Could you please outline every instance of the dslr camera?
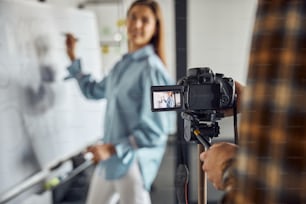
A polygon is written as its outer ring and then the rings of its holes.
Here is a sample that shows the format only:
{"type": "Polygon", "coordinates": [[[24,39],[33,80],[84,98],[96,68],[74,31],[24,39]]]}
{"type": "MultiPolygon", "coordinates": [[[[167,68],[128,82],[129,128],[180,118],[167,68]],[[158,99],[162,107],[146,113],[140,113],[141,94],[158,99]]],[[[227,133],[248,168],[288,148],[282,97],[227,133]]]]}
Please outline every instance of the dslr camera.
{"type": "Polygon", "coordinates": [[[209,142],[212,137],[217,137],[219,133],[219,127],[217,121],[224,117],[222,110],[233,108],[236,100],[235,91],[235,85],[234,80],[219,73],[214,74],[210,68],[206,67],[202,67],[198,68],[192,68],[188,69],[186,78],[184,77],[178,81],[177,85],[165,86],[151,86],[151,107],[152,111],[170,111],[174,110],[182,112],[181,115],[184,120],[184,127],[185,131],[184,136],[186,141],[200,140],[200,138],[195,139],[197,135],[197,132],[201,132],[209,142]]]}

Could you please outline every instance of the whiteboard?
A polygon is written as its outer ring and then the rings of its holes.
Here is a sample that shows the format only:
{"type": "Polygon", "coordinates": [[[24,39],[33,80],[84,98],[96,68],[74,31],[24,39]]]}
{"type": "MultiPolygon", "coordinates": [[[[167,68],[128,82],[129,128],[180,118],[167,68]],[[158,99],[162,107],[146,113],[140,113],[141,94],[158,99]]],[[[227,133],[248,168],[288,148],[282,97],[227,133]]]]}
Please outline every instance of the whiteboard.
{"type": "Polygon", "coordinates": [[[8,0],[0,0],[0,7],[0,140],[0,196],[4,193],[40,170],[48,168],[61,160],[79,152],[87,146],[103,136],[103,118],[105,107],[105,101],[89,101],[83,97],[75,80],[64,81],[63,79],[67,74],[66,68],[70,63],[65,52],[65,37],[63,33],[70,32],[75,34],[78,39],[77,54],[81,57],[84,71],[92,73],[96,78],[101,79],[101,64],[98,34],[95,15],[91,12],[72,9],[63,9],[35,2],[24,2],[8,0]]]}

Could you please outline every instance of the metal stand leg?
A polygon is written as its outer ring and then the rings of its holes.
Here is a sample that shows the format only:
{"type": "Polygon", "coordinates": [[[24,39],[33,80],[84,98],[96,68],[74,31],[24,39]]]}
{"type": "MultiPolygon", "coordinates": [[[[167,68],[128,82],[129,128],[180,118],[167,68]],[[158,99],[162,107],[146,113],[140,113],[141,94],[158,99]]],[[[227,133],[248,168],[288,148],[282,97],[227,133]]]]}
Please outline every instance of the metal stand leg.
{"type": "MultiPolygon", "coordinates": [[[[199,158],[198,160],[198,204],[207,204],[207,183],[206,174],[203,172],[201,162],[199,158]]],[[[203,145],[198,144],[198,155],[200,155],[206,149],[203,146],[203,145]]]]}

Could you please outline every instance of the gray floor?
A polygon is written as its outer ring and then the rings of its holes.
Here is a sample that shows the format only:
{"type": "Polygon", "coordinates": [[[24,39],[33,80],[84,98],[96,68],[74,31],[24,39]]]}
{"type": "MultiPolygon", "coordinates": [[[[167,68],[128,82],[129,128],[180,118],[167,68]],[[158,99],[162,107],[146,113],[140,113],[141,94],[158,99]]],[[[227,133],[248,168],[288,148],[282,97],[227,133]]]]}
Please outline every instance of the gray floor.
{"type": "MultiPolygon", "coordinates": [[[[159,172],[155,181],[152,189],[151,196],[152,204],[176,204],[176,198],[174,180],[176,168],[176,140],[170,138],[166,151],[165,156],[162,162],[159,172]]],[[[84,204],[87,189],[85,188],[90,180],[89,178],[92,172],[92,169],[88,169],[86,173],[80,175],[73,181],[69,184],[63,185],[54,193],[54,197],[57,202],[54,202],[54,204],[84,204]]],[[[192,144],[188,144],[189,149],[190,165],[189,169],[190,175],[189,180],[189,204],[197,204],[197,173],[198,169],[197,162],[198,157],[197,152],[197,146],[192,144]]],[[[215,190],[209,182],[208,185],[208,204],[215,204],[221,197],[222,193],[215,190]]]]}
{"type": "Polygon", "coordinates": [[[176,161],[174,144],[170,142],[166,150],[165,156],[162,162],[159,172],[155,181],[153,185],[153,190],[152,188],[151,196],[152,204],[174,204],[175,202],[175,192],[174,181],[175,165],[176,161]]]}
{"type": "MultiPolygon", "coordinates": [[[[153,190],[151,194],[152,204],[176,204],[176,199],[174,181],[174,177],[176,169],[176,145],[175,140],[171,139],[166,150],[165,156],[161,165],[160,170],[155,181],[153,190]]],[[[197,144],[188,144],[189,148],[189,153],[190,165],[189,170],[190,174],[189,181],[190,179],[189,186],[189,204],[193,204],[197,203],[197,173],[198,169],[197,162],[198,157],[197,152],[197,144]]],[[[207,191],[208,196],[207,201],[208,204],[213,204],[218,202],[222,195],[222,192],[218,191],[213,188],[212,184],[208,182],[207,191]]]]}

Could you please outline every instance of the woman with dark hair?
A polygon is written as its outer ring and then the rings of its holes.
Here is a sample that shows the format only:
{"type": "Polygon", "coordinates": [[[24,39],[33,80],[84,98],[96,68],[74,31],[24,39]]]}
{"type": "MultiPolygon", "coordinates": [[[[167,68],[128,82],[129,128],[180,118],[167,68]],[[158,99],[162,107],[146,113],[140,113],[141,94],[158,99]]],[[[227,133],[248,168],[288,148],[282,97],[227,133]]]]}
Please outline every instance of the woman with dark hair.
{"type": "Polygon", "coordinates": [[[94,99],[107,98],[107,106],[105,115],[104,134],[101,144],[90,147],[89,151],[93,153],[97,166],[91,181],[87,204],[110,204],[115,195],[119,195],[120,203],[127,204],[147,204],[151,203],[149,191],[158,171],[166,146],[168,134],[173,130],[174,118],[169,112],[151,112],[150,86],[155,85],[170,85],[172,81],[166,71],[165,67],[163,21],[158,3],[152,0],[138,0],[132,3],[127,13],[127,21],[128,51],[114,67],[108,76],[99,82],[92,80],[89,75],[83,74],[81,70],[80,59],[76,59],[75,54],[76,40],[72,34],[67,34],[66,44],[67,48],[67,53],[72,62],[68,69],[69,73],[76,79],[83,93],[87,98],[94,99]]]}

